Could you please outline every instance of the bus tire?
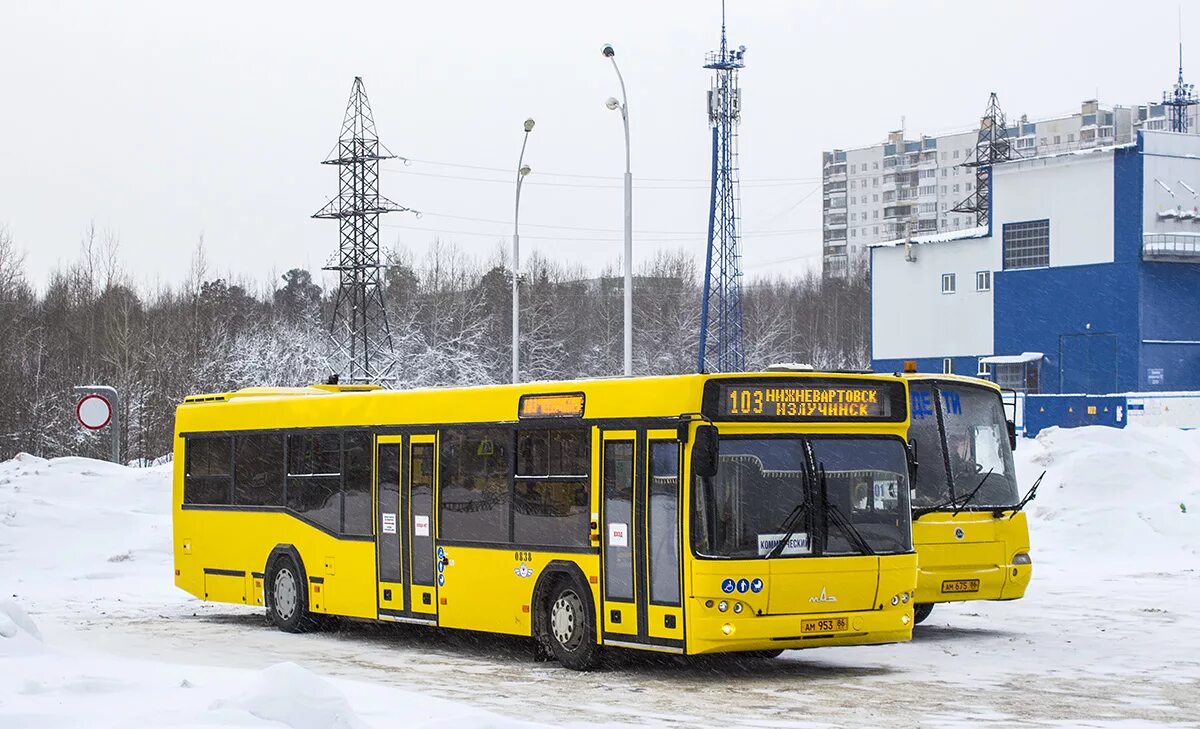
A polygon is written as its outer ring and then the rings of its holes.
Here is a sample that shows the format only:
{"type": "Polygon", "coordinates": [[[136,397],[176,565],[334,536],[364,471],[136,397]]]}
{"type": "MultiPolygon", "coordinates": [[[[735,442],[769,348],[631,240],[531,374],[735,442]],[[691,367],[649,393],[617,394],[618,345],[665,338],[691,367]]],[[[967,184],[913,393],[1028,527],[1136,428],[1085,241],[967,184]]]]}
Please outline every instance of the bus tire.
{"type": "Polygon", "coordinates": [[[933,603],[914,604],[914,625],[920,624],[928,618],[934,606],[933,603]]]}
{"type": "Polygon", "coordinates": [[[281,554],[272,560],[266,575],[267,610],[271,621],[281,630],[291,633],[307,632],[319,627],[319,620],[308,611],[308,602],[305,576],[294,558],[286,554],[281,554]]]}
{"type": "Polygon", "coordinates": [[[564,574],[549,584],[545,592],[545,607],[541,612],[543,624],[539,626],[539,632],[554,658],[569,669],[583,671],[591,670],[598,665],[601,655],[601,648],[596,642],[595,618],[590,592],[576,575],[564,574]]]}

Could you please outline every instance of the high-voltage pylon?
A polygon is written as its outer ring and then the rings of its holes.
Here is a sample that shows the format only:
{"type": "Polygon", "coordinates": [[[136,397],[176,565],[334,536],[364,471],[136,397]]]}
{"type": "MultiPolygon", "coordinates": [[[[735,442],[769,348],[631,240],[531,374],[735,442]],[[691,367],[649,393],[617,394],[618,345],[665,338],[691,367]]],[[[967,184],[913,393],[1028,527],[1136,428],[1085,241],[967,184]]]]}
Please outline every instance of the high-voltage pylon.
{"type": "Polygon", "coordinates": [[[349,382],[386,381],[394,364],[392,342],[383,300],[379,238],[379,217],[382,213],[411,210],[387,199],[379,192],[379,161],[396,157],[378,139],[372,112],[361,77],[355,77],[338,143],[330,158],[321,163],[339,167],[339,194],[311,217],[339,220],[340,244],[336,258],[323,270],[338,271],[339,282],[330,329],[332,337],[346,360],[349,382]]]}
{"type": "Polygon", "coordinates": [[[702,372],[736,372],[744,369],[740,258],[738,229],[740,206],[737,149],[737,129],[740,122],[741,102],[737,71],[743,67],[744,46],[731,51],[727,44],[723,2],[720,50],[707,53],[705,67],[714,71],[711,88],[708,93],[708,116],[712,131],[712,175],[707,254],[700,327],[698,370],[702,372]]]}
{"type": "Polygon", "coordinates": [[[1194,95],[1194,85],[1185,83],[1183,78],[1182,63],[1182,42],[1179,46],[1179,66],[1177,83],[1172,90],[1163,92],[1163,104],[1169,108],[1169,119],[1170,131],[1184,133],[1188,132],[1188,119],[1187,115],[1188,107],[1198,104],[1200,100],[1194,95]]]}
{"type": "Polygon", "coordinates": [[[987,227],[990,213],[992,166],[997,163],[1012,160],[1013,150],[1007,135],[1007,128],[1004,114],[999,107],[996,92],[991,92],[986,112],[981,119],[974,156],[961,166],[975,168],[976,179],[974,192],[952,208],[954,212],[969,213],[975,214],[977,227],[987,227]]]}

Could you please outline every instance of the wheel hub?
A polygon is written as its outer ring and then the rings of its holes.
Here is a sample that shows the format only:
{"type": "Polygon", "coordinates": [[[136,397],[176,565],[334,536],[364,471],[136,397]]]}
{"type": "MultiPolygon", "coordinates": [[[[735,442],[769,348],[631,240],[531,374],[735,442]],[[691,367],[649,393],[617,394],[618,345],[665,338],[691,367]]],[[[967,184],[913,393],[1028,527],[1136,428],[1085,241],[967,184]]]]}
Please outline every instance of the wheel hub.
{"type": "Polygon", "coordinates": [[[573,651],[582,641],[580,626],[583,604],[574,592],[568,591],[561,594],[551,608],[550,622],[551,632],[557,642],[564,648],[573,651]]]}
{"type": "Polygon", "coordinates": [[[273,601],[274,608],[279,618],[286,621],[292,617],[296,610],[298,596],[295,577],[288,568],[281,568],[274,579],[273,594],[273,601]]]}

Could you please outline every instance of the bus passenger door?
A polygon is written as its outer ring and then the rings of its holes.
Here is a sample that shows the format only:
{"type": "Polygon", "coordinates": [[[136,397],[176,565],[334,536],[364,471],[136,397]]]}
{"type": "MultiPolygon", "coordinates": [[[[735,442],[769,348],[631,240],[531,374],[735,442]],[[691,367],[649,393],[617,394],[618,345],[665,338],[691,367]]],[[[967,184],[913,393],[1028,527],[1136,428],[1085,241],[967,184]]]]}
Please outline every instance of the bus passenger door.
{"type": "Polygon", "coordinates": [[[378,591],[378,611],[381,619],[407,622],[436,623],[436,591],[434,579],[433,528],[433,499],[435,450],[433,434],[408,436],[379,436],[376,442],[376,465],[377,483],[376,500],[378,591]]]}
{"type": "Polygon", "coordinates": [[[648,648],[671,652],[683,652],[683,625],[681,603],[679,516],[679,444],[675,430],[605,431],[602,435],[602,483],[603,487],[602,542],[603,577],[601,609],[604,644],[648,648]]]}
{"type": "Polygon", "coordinates": [[[376,558],[378,575],[377,596],[379,617],[386,619],[405,613],[404,566],[401,534],[399,527],[402,523],[400,511],[401,458],[403,443],[401,436],[379,436],[376,441],[376,502],[375,506],[376,534],[376,558]]]}
{"type": "Polygon", "coordinates": [[[435,623],[438,609],[434,536],[436,524],[435,494],[436,466],[436,438],[433,433],[410,436],[408,465],[403,496],[407,502],[406,539],[408,562],[408,583],[410,611],[416,621],[435,623]]]}

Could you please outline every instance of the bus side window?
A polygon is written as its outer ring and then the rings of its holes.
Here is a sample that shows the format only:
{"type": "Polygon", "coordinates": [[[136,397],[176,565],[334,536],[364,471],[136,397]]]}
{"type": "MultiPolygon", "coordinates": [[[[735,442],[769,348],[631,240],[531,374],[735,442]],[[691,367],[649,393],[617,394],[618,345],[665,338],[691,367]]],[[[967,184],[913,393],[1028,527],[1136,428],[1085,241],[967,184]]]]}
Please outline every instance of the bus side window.
{"type": "Polygon", "coordinates": [[[516,436],[516,473],[513,496],[513,540],[516,544],[530,546],[589,546],[589,487],[590,441],[588,428],[555,428],[557,429],[518,430],[516,436]]]}
{"type": "Polygon", "coordinates": [[[231,453],[232,439],[226,436],[220,437],[190,437],[186,439],[185,450],[184,504],[200,505],[229,505],[231,501],[232,482],[231,467],[232,457],[231,453]]]}
{"type": "Polygon", "coordinates": [[[439,466],[441,471],[439,494],[439,535],[442,539],[489,543],[510,543],[510,451],[511,430],[498,428],[445,429],[440,436],[439,466]]]}
{"type": "Polygon", "coordinates": [[[341,528],[342,494],[341,435],[333,432],[290,435],[287,439],[287,459],[286,504],[287,508],[314,522],[321,527],[336,534],[341,528]]]}
{"type": "Polygon", "coordinates": [[[234,442],[234,503],[238,505],[283,507],[284,454],[283,437],[280,433],[238,435],[234,442]]]}

